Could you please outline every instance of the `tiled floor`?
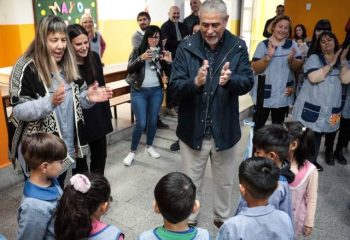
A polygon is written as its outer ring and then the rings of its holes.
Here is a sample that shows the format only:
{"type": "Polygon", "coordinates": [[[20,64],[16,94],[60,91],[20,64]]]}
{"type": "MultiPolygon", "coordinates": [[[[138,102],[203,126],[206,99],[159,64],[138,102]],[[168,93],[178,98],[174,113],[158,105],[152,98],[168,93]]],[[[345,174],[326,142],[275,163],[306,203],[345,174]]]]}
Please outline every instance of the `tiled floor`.
{"type": "MultiPolygon", "coordinates": [[[[181,160],[179,152],[169,152],[169,146],[176,138],[174,131],[176,127],[176,119],[168,117],[163,117],[164,122],[171,125],[169,130],[158,130],[154,145],[161,155],[159,159],[150,158],[144,154],[144,136],[143,136],[136,156],[136,160],[131,167],[125,167],[122,163],[122,159],[128,154],[131,139],[130,135],[117,143],[108,146],[108,160],[106,168],[106,175],[112,186],[112,193],[114,200],[109,211],[104,218],[106,222],[114,224],[123,230],[126,235],[126,239],[134,239],[143,231],[162,224],[162,218],[153,212],[151,205],[153,201],[153,190],[156,183],[164,174],[173,171],[180,171],[180,164],[181,160]]],[[[332,168],[325,165],[325,171],[320,173],[319,184],[319,193],[315,227],[313,234],[309,239],[321,239],[350,240],[350,211],[347,206],[350,202],[350,165],[343,166],[338,164],[332,168]]],[[[0,233],[4,235],[9,239],[15,239],[17,225],[16,221],[17,209],[21,199],[22,183],[0,192],[0,233]]],[[[213,225],[211,177],[210,164],[208,164],[203,186],[203,200],[201,204],[201,213],[199,219],[199,226],[208,229],[214,238],[216,234],[216,230],[213,225]]],[[[232,175],[238,176],[237,172],[238,166],[241,161],[248,134],[248,127],[242,126],[243,133],[242,138],[238,145],[238,151],[235,157],[236,167],[232,175]]],[[[238,200],[238,178],[236,176],[235,199],[238,200]]],[[[320,153],[320,162],[323,163],[323,148],[320,153]]],[[[348,151],[346,155],[350,160],[350,155],[348,151]]],[[[129,118],[129,111],[124,115],[129,118]]],[[[124,122],[126,128],[128,123],[124,122]]]]}

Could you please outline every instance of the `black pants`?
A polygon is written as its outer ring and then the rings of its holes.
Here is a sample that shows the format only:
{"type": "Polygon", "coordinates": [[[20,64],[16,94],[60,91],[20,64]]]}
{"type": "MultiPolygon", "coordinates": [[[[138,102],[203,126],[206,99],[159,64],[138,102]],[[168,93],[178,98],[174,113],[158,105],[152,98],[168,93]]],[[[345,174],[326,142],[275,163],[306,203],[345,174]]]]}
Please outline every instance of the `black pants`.
{"type": "MultiPolygon", "coordinates": [[[[262,114],[262,117],[260,122],[256,122],[254,118],[255,125],[255,129],[258,129],[265,125],[266,122],[271,112],[271,119],[273,124],[279,124],[283,123],[288,112],[289,108],[289,106],[285,106],[287,107],[275,108],[262,108],[262,112],[259,114],[262,114]]],[[[256,110],[256,105],[255,107],[255,112],[256,110]]]]}
{"type": "Polygon", "coordinates": [[[326,148],[330,148],[333,149],[334,142],[336,135],[336,130],[335,132],[329,133],[322,133],[314,132],[314,141],[315,153],[312,159],[311,160],[312,162],[316,162],[320,147],[322,136],[325,135],[325,144],[326,148]]]}
{"type": "Polygon", "coordinates": [[[342,117],[341,116],[340,125],[338,136],[338,138],[337,147],[336,145],[337,150],[341,150],[342,148],[346,147],[348,142],[350,138],[350,119],[346,119],[342,117]]]}
{"type": "Polygon", "coordinates": [[[169,86],[166,90],[166,107],[169,109],[174,108],[176,105],[177,107],[177,105],[173,98],[172,93],[169,89],[169,86]]]}
{"type": "MultiPolygon", "coordinates": [[[[104,137],[88,143],[90,148],[91,155],[90,156],[91,161],[90,164],[90,171],[94,173],[98,173],[104,175],[105,163],[106,163],[107,151],[106,138],[104,135],[104,137]]],[[[86,156],[83,158],[77,158],[76,161],[76,168],[72,170],[73,175],[79,173],[84,173],[89,172],[86,156]]]]}

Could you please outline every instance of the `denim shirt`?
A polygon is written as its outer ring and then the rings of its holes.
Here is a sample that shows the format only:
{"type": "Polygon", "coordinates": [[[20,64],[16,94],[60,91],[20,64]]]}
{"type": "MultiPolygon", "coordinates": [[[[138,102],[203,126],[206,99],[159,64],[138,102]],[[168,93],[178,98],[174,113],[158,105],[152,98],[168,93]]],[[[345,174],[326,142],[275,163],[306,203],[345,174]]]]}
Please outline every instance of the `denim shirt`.
{"type": "Polygon", "coordinates": [[[52,185],[46,188],[33,184],[29,178],[25,183],[23,191],[23,197],[20,206],[18,210],[18,230],[17,239],[22,240],[55,239],[54,230],[54,223],[53,218],[54,212],[56,208],[57,202],[62,194],[62,190],[59,185],[58,181],[55,178],[52,182],[52,185]]]}

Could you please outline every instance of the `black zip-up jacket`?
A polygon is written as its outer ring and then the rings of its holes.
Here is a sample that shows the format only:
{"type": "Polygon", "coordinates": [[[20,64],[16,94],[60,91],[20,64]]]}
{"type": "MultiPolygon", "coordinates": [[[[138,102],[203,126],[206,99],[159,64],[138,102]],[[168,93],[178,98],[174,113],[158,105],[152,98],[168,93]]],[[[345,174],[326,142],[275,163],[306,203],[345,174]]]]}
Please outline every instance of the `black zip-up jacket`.
{"type": "Polygon", "coordinates": [[[206,58],[203,41],[200,32],[184,40],[178,47],[172,67],[170,82],[170,90],[173,94],[174,98],[179,101],[179,114],[178,119],[177,136],[191,148],[196,150],[200,150],[202,145],[206,124],[207,114],[209,114],[211,122],[212,135],[215,141],[217,152],[231,148],[239,141],[241,134],[239,119],[239,106],[238,99],[239,95],[243,95],[250,91],[253,85],[253,75],[249,61],[247,49],[244,41],[225,30],[223,37],[223,41],[217,54],[215,63],[213,67],[213,76],[211,81],[208,73],[206,84],[210,82],[214,85],[210,88],[205,87],[197,88],[194,81],[199,69],[206,58]],[[226,61],[230,62],[229,68],[232,72],[231,77],[225,86],[219,86],[218,83],[222,68],[226,61]],[[210,92],[205,89],[212,89],[210,92]]]}
{"type": "MultiPolygon", "coordinates": [[[[141,87],[145,77],[145,62],[141,60],[140,56],[139,49],[134,49],[130,55],[127,68],[128,74],[128,79],[127,81],[131,87],[131,88],[135,90],[139,90],[141,87]]],[[[162,78],[163,72],[163,70],[168,77],[170,74],[171,68],[171,64],[169,64],[164,60],[155,59],[157,60],[154,63],[156,67],[157,75],[159,82],[161,87],[164,88],[162,78]]]]}

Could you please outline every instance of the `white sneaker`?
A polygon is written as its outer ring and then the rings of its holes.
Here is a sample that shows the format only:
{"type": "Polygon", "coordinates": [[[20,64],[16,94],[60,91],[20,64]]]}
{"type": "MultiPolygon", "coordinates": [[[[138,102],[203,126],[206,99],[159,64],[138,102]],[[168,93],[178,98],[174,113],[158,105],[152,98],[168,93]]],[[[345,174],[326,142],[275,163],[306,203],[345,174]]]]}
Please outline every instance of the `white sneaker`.
{"type": "Polygon", "coordinates": [[[125,166],[130,166],[134,160],[135,154],[134,152],[130,152],[124,159],[123,162],[125,166]]]}
{"type": "Polygon", "coordinates": [[[145,153],[154,158],[159,158],[160,156],[160,154],[156,152],[152,146],[150,147],[146,147],[145,149],[145,153]]]}

